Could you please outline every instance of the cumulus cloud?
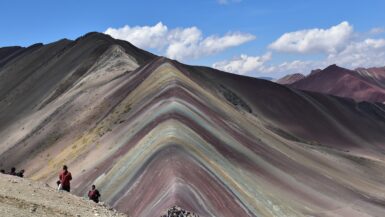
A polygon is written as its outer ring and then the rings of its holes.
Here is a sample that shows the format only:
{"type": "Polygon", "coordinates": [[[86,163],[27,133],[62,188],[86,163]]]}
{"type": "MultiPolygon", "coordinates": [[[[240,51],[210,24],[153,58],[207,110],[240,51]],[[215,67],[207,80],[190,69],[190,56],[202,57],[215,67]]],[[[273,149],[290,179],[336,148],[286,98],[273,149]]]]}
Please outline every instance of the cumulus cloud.
{"type": "Polygon", "coordinates": [[[121,28],[108,28],[104,33],[112,36],[112,37],[128,41],[139,47],[146,48],[156,48],[160,49],[166,45],[165,37],[166,39],[168,32],[168,28],[160,22],[153,26],[137,26],[131,27],[127,25],[121,28]]]}
{"type": "Polygon", "coordinates": [[[282,73],[286,74],[293,73],[308,73],[313,69],[323,67],[325,63],[314,61],[305,61],[297,60],[288,62],[284,62],[279,64],[271,64],[272,57],[272,53],[269,52],[261,56],[250,56],[243,54],[230,60],[221,61],[213,64],[212,67],[220,70],[237,74],[244,75],[256,75],[262,73],[282,73]]]}
{"type": "MultiPolygon", "coordinates": [[[[353,32],[353,27],[347,22],[343,22],[327,29],[317,29],[317,28],[286,33],[271,44],[268,52],[262,55],[249,55],[243,54],[230,59],[217,62],[211,66],[224,71],[240,74],[257,75],[257,73],[271,73],[276,74],[299,73],[307,73],[316,68],[323,68],[329,65],[334,64],[353,69],[359,67],[385,66],[385,38],[373,38],[375,34],[379,34],[385,31],[381,28],[375,28],[364,34],[353,32]],[[276,63],[272,60],[274,53],[288,53],[302,54],[307,60],[298,59],[294,61],[287,61],[280,63],[276,63]],[[309,53],[323,54],[321,59],[317,54],[317,59],[309,60],[309,53]]],[[[234,32],[223,35],[211,35],[205,37],[200,29],[196,27],[180,28],[176,28],[170,29],[160,22],[153,26],[126,26],[116,29],[112,28],[108,28],[105,32],[113,37],[129,41],[139,47],[146,49],[154,49],[170,58],[181,60],[185,60],[191,58],[197,58],[217,53],[232,47],[238,46],[254,39],[254,35],[244,33],[234,32]]]]}
{"type": "Polygon", "coordinates": [[[275,71],[281,71],[286,70],[289,72],[293,72],[298,71],[302,73],[308,73],[313,69],[320,68],[324,68],[329,65],[334,64],[351,69],[354,69],[360,67],[366,67],[385,66],[385,39],[375,39],[370,38],[362,40],[356,41],[351,41],[344,49],[339,52],[335,53],[330,53],[323,59],[308,61],[294,61],[289,63],[294,67],[283,67],[282,63],[275,71]],[[293,64],[297,62],[300,64],[293,64]]]}
{"type": "Polygon", "coordinates": [[[335,63],[345,67],[353,68],[360,67],[383,66],[385,65],[385,39],[373,39],[369,38],[362,41],[351,42],[345,49],[338,53],[332,53],[327,56],[326,62],[330,64],[335,63]]]}
{"type": "MultiPolygon", "coordinates": [[[[290,52],[306,54],[307,53],[324,53],[326,58],[318,60],[302,62],[305,63],[305,68],[311,66],[321,68],[331,64],[337,64],[341,66],[353,69],[357,67],[384,66],[385,64],[385,39],[380,39],[366,38],[368,35],[364,33],[353,32],[353,27],[347,22],[343,22],[328,29],[318,29],[302,30],[294,32],[286,33],[283,35],[269,46],[272,49],[278,52],[290,52]],[[352,37],[353,34],[358,37],[352,37]]],[[[369,31],[370,34],[379,34],[383,32],[384,28],[374,28],[369,31]]]]}
{"type": "MultiPolygon", "coordinates": [[[[212,65],[214,68],[238,74],[246,74],[255,75],[258,73],[272,73],[277,74],[300,73],[308,74],[312,69],[324,68],[331,64],[335,64],[352,69],[359,67],[385,66],[385,38],[368,38],[368,33],[361,33],[353,32],[353,27],[347,22],[343,22],[328,29],[313,29],[290,32],[284,34],[269,46],[270,50],[273,51],[261,56],[251,56],[244,54],[229,60],[220,61],[212,65]],[[273,53],[292,53],[301,54],[308,59],[309,53],[324,54],[320,59],[319,54],[315,60],[301,60],[289,61],[281,63],[271,63],[273,53]]],[[[381,28],[375,28],[369,31],[369,36],[375,34],[379,34],[385,31],[381,28]]]]}
{"type": "Polygon", "coordinates": [[[344,49],[339,52],[334,52],[326,55],[324,59],[312,60],[299,60],[289,61],[277,64],[271,64],[272,57],[272,53],[268,53],[262,56],[250,56],[243,54],[230,60],[221,61],[213,64],[212,67],[225,71],[237,74],[246,74],[255,75],[259,73],[290,74],[288,73],[299,73],[308,74],[312,69],[324,68],[332,64],[336,64],[340,66],[352,69],[360,67],[368,67],[385,66],[385,39],[375,39],[369,38],[361,41],[351,41],[344,49]]]}
{"type": "Polygon", "coordinates": [[[189,58],[198,58],[204,56],[211,55],[242,44],[255,39],[255,36],[251,34],[236,32],[228,33],[222,36],[212,35],[204,38],[202,31],[196,27],[180,28],[170,29],[165,25],[160,22],[153,26],[137,26],[131,27],[127,25],[121,28],[109,28],[104,32],[115,38],[129,41],[130,42],[137,46],[145,49],[152,48],[164,53],[167,57],[180,60],[185,60],[189,58]]]}
{"type": "Polygon", "coordinates": [[[213,64],[213,68],[219,69],[220,70],[242,75],[245,74],[252,72],[259,71],[259,72],[264,71],[270,71],[268,70],[270,69],[266,68],[266,63],[271,60],[272,56],[273,55],[269,52],[261,56],[250,56],[243,54],[230,60],[228,60],[217,62],[213,64]]]}
{"type": "Polygon", "coordinates": [[[211,36],[203,38],[200,30],[195,27],[191,28],[183,29],[178,29],[170,32],[169,44],[166,50],[166,56],[170,57],[170,58],[183,60],[189,58],[196,58],[213,54],[220,52],[231,47],[235,47],[252,40],[256,37],[250,34],[238,33],[229,33],[223,36],[211,36]]]}
{"type": "Polygon", "coordinates": [[[309,73],[313,69],[324,68],[332,64],[336,64],[340,66],[345,67],[350,69],[354,69],[360,67],[374,67],[385,66],[385,39],[375,39],[370,38],[362,40],[356,41],[351,41],[344,49],[339,52],[333,53],[328,54],[324,59],[305,61],[298,60],[291,62],[286,62],[282,64],[275,66],[271,67],[271,72],[284,72],[293,73],[297,72],[304,73],[309,73]]]}
{"type": "Polygon", "coordinates": [[[337,52],[341,49],[344,48],[352,35],[353,31],[353,27],[347,22],[345,21],[335,26],[333,26],[328,29],[319,29],[319,28],[303,30],[292,32],[286,33],[284,34],[270,45],[269,48],[276,51],[281,52],[304,53],[326,53],[337,52]]]}

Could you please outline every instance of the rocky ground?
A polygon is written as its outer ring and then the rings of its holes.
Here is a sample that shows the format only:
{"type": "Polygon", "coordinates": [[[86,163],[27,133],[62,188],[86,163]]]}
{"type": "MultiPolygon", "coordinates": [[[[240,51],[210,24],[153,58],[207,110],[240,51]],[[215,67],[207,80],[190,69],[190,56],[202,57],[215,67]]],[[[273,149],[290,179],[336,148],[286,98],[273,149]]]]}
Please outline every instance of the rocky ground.
{"type": "Polygon", "coordinates": [[[127,215],[119,213],[115,210],[102,203],[97,204],[85,198],[78,197],[69,193],[64,192],[60,192],[44,183],[37,182],[27,179],[6,175],[0,174],[0,216],[15,217],[23,217],[27,216],[34,217],[49,217],[60,216],[83,217],[97,216],[104,217],[127,217],[127,215]]]}
{"type": "Polygon", "coordinates": [[[167,211],[167,214],[160,216],[163,217],[199,217],[199,216],[191,212],[185,210],[177,206],[175,206],[171,208],[167,211]]]}

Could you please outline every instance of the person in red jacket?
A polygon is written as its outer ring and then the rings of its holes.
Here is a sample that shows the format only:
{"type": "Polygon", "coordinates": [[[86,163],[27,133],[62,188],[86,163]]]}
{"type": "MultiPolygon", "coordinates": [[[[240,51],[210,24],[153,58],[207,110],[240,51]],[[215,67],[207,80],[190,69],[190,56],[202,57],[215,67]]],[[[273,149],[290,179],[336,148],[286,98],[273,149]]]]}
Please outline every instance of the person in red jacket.
{"type": "Polygon", "coordinates": [[[90,200],[92,200],[96,203],[100,202],[99,201],[99,197],[101,196],[99,192],[96,188],[95,185],[92,185],[92,189],[88,192],[88,196],[90,200]]]}
{"type": "Polygon", "coordinates": [[[61,190],[63,190],[69,192],[70,192],[70,182],[72,179],[71,173],[68,170],[67,166],[65,165],[64,164],[62,172],[59,174],[59,178],[61,186],[61,190]]]}

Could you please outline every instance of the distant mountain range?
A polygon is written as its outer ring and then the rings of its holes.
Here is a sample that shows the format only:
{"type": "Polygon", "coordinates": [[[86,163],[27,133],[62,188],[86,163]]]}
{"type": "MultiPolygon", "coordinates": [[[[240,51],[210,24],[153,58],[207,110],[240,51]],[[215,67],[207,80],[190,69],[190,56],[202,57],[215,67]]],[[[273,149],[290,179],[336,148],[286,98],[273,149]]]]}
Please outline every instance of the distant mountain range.
{"type": "MultiPolygon", "coordinates": [[[[381,101],[382,69],[362,69],[352,71],[332,66],[301,79],[285,79],[286,83],[297,80],[287,86],[260,79],[231,74],[207,67],[186,65],[142,50],[125,41],[117,40],[100,33],[90,33],[75,40],[64,39],[50,44],[38,44],[28,47],[0,47],[0,169],[8,170],[12,167],[26,170],[26,177],[55,185],[62,165],[67,164],[72,174],[72,193],[82,197],[94,183],[101,192],[101,200],[132,217],[150,217],[159,216],[175,205],[204,217],[276,217],[297,216],[385,216],[385,176],[385,104],[359,101],[328,95],[334,93],[350,96],[360,90],[355,96],[372,101],[381,101]],[[313,91],[302,91],[300,86],[313,91]]],[[[21,189],[14,183],[15,192],[21,189]]],[[[0,212],[0,216],[9,216],[0,212]]]]}
{"type": "Polygon", "coordinates": [[[276,82],[280,84],[287,85],[294,83],[297,81],[301,80],[301,79],[305,78],[305,75],[298,73],[294,73],[296,74],[289,74],[277,80],[276,82]]]}
{"type": "Polygon", "coordinates": [[[385,67],[373,68],[360,68],[353,70],[349,70],[336,65],[332,65],[322,70],[315,70],[307,76],[300,74],[294,74],[288,75],[276,81],[278,83],[286,85],[298,89],[329,94],[342,97],[351,98],[357,101],[364,101],[385,103],[385,67]]]}
{"type": "Polygon", "coordinates": [[[270,81],[274,80],[274,78],[270,77],[259,77],[257,78],[270,81]]]}

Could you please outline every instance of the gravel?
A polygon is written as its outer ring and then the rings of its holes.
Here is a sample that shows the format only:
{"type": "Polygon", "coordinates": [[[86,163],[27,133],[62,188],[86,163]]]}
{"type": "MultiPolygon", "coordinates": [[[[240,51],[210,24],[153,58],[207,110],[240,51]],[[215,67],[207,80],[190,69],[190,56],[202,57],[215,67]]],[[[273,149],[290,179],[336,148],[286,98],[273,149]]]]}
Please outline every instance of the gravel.
{"type": "Polygon", "coordinates": [[[0,216],[15,217],[54,217],[58,216],[85,217],[95,216],[106,217],[127,217],[127,215],[118,212],[104,203],[97,204],[92,201],[74,195],[63,191],[58,192],[55,188],[51,187],[44,183],[34,181],[24,178],[0,174],[0,216]]]}

